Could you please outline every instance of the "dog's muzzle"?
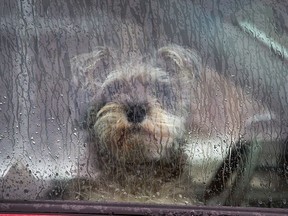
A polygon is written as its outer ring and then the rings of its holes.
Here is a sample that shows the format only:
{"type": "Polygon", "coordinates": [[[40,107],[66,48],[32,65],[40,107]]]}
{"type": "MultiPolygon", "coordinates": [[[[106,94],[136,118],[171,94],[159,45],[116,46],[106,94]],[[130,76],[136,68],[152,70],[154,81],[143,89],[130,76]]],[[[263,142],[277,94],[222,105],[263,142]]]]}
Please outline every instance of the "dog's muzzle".
{"type": "Polygon", "coordinates": [[[160,105],[153,104],[137,103],[122,104],[120,103],[112,102],[107,104],[98,111],[95,123],[93,125],[93,129],[95,133],[99,150],[106,152],[118,160],[122,161],[139,163],[168,157],[168,154],[179,144],[175,143],[178,138],[183,136],[184,125],[181,119],[167,112],[160,107],[160,105]]]}

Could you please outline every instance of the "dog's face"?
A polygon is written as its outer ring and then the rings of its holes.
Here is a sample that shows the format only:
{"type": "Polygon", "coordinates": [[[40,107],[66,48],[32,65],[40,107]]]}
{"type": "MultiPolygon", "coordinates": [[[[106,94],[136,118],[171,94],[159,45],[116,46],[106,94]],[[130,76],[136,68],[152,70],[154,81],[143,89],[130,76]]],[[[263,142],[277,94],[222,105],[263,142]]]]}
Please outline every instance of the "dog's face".
{"type": "Polygon", "coordinates": [[[75,74],[74,78],[77,84],[88,91],[92,96],[90,101],[91,106],[88,113],[88,124],[90,131],[94,136],[98,151],[111,154],[115,159],[129,163],[141,163],[168,158],[175,152],[179,151],[185,142],[186,131],[185,130],[185,123],[189,109],[191,88],[195,73],[199,69],[195,66],[197,58],[196,55],[182,48],[173,46],[160,49],[157,55],[144,62],[139,59],[126,62],[117,63],[117,60],[109,50],[104,48],[100,48],[96,51],[90,54],[83,54],[72,59],[72,68],[75,74]]]}

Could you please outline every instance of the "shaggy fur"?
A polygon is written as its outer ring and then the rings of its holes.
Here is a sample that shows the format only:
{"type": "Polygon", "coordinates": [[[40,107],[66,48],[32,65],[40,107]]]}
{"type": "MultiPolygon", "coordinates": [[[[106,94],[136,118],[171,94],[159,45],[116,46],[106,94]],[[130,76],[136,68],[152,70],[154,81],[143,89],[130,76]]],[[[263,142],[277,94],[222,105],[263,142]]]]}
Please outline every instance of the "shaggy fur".
{"type": "MultiPolygon", "coordinates": [[[[220,140],[221,145],[226,148],[238,141],[241,136],[245,138],[245,125],[255,116],[264,115],[266,120],[272,117],[262,104],[255,102],[240,89],[207,66],[203,67],[201,60],[195,51],[174,45],[158,49],[155,55],[136,58],[127,60],[105,47],[99,47],[94,52],[77,56],[71,60],[74,84],[84,92],[89,92],[89,107],[87,115],[86,124],[89,137],[89,163],[97,164],[103,174],[97,179],[93,179],[93,185],[87,189],[87,180],[80,181],[73,181],[73,191],[82,191],[82,198],[91,200],[91,191],[94,191],[94,198],[102,190],[106,191],[104,196],[109,199],[118,187],[135,196],[144,196],[156,197],[160,194],[166,198],[170,196],[175,197],[178,192],[177,187],[181,188],[180,193],[192,197],[187,193],[190,186],[187,182],[188,158],[186,151],[187,143],[203,140],[220,140]],[[84,196],[83,190],[85,186],[90,196],[84,196]],[[111,187],[115,189],[113,193],[109,192],[111,187]]],[[[74,193],[74,198],[79,196],[74,193]]]]}

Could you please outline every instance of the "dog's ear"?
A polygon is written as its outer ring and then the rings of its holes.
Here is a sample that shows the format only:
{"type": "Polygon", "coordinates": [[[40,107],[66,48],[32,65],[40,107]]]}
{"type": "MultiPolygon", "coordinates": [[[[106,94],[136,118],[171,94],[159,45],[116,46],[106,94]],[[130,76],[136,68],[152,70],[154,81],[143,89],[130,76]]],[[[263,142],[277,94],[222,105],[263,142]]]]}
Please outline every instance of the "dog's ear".
{"type": "Polygon", "coordinates": [[[100,86],[107,75],[112,63],[113,59],[111,50],[106,47],[97,47],[94,51],[90,53],[86,53],[75,56],[70,61],[72,76],[72,81],[74,85],[80,88],[90,91],[96,90],[100,86]]]}
{"type": "Polygon", "coordinates": [[[158,62],[162,67],[164,66],[167,71],[173,74],[171,75],[174,76],[180,76],[185,79],[189,79],[190,81],[200,77],[200,75],[202,68],[202,64],[201,59],[199,55],[195,50],[189,49],[176,45],[170,45],[160,48],[157,53],[158,61],[158,62]],[[164,63],[166,65],[163,65],[163,61],[164,63]]]}

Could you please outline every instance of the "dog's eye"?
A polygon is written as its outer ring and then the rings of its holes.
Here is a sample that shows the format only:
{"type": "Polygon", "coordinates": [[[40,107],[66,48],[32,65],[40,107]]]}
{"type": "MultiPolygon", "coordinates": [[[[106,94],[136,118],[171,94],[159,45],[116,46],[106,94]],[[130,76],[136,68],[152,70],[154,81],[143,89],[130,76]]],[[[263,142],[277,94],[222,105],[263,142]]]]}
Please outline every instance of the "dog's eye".
{"type": "Polygon", "coordinates": [[[161,85],[157,85],[156,90],[156,94],[161,97],[167,97],[165,98],[169,97],[168,98],[170,97],[172,92],[171,90],[171,86],[165,85],[167,84],[163,84],[161,85]]]}
{"type": "Polygon", "coordinates": [[[165,84],[157,84],[156,87],[156,95],[159,101],[163,106],[168,108],[171,109],[175,108],[176,99],[176,95],[174,91],[173,90],[172,86],[165,84]]]}
{"type": "Polygon", "coordinates": [[[121,92],[124,92],[125,87],[123,83],[119,82],[114,82],[108,85],[104,88],[103,93],[107,96],[112,96],[117,94],[121,92]]]}

